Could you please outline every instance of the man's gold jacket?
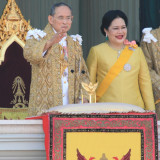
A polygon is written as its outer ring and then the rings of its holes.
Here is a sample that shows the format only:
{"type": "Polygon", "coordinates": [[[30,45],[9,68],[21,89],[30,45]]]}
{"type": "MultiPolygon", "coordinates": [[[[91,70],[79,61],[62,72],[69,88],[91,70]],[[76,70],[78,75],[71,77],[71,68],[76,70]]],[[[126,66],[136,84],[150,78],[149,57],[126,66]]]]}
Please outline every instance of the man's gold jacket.
{"type": "MultiPolygon", "coordinates": [[[[60,55],[61,57],[61,47],[58,43],[52,46],[47,52],[46,56],[43,57],[42,55],[45,44],[47,40],[51,39],[54,34],[53,29],[49,23],[44,30],[47,35],[39,40],[34,38],[27,40],[24,49],[24,56],[31,65],[32,67],[32,74],[30,90],[29,109],[29,116],[34,116],[40,114],[44,112],[50,108],[56,106],[63,105],[62,95],[61,74],[60,55]]],[[[69,103],[71,104],[76,103],[77,99],[81,96],[81,81],[88,83],[89,81],[89,76],[85,62],[83,58],[82,49],[78,41],[74,41],[70,36],[67,36],[68,62],[68,85],[69,103]]]]}

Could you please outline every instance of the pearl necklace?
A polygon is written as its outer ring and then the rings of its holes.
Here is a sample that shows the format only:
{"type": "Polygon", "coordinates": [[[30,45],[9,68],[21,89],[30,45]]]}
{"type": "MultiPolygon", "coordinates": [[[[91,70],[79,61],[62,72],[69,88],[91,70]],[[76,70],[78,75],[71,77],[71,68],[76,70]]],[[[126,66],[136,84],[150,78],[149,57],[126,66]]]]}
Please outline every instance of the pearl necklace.
{"type": "Polygon", "coordinates": [[[117,59],[118,59],[120,55],[122,50],[124,49],[125,45],[122,46],[121,49],[117,49],[111,46],[112,45],[108,42],[107,41],[108,46],[114,50],[117,51],[117,59]]]}

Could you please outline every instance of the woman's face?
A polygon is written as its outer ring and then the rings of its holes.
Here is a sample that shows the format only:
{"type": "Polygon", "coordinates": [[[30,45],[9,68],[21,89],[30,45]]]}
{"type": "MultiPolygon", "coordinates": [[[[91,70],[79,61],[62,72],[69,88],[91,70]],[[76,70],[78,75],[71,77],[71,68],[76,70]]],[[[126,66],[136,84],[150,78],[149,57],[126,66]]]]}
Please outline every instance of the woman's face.
{"type": "Polygon", "coordinates": [[[125,22],[122,18],[117,18],[113,20],[108,29],[109,30],[104,29],[104,30],[106,33],[108,37],[110,42],[112,45],[116,45],[118,46],[122,45],[127,36],[127,28],[125,22]]]}

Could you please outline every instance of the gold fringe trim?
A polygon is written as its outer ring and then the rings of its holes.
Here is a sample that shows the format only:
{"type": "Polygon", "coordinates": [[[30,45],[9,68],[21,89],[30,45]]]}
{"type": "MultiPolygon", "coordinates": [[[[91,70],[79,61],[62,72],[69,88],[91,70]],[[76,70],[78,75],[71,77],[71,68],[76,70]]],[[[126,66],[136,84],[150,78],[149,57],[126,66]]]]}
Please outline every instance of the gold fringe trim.
{"type": "Polygon", "coordinates": [[[18,109],[6,108],[8,109],[4,108],[0,108],[0,120],[5,120],[3,119],[11,120],[26,119],[24,118],[28,117],[28,109],[18,109]]]}

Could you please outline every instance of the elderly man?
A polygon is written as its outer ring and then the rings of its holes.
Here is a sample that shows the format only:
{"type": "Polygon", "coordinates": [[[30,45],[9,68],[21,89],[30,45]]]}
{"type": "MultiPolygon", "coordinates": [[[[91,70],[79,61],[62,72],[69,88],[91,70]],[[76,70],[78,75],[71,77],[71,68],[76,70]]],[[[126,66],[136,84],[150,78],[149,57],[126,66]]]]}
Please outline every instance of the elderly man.
{"type": "Polygon", "coordinates": [[[145,55],[149,68],[152,82],[154,95],[156,105],[156,109],[157,117],[160,121],[160,28],[158,28],[154,30],[151,29],[153,28],[146,28],[142,30],[143,34],[144,34],[141,43],[141,47],[145,55]]]}
{"type": "Polygon", "coordinates": [[[80,35],[74,35],[70,36],[66,34],[70,30],[73,18],[72,13],[71,7],[64,3],[58,3],[52,6],[50,15],[48,17],[49,22],[43,31],[35,29],[36,30],[30,30],[27,34],[26,40],[26,44],[24,48],[24,56],[30,63],[32,67],[32,76],[30,92],[29,107],[29,116],[33,116],[38,115],[44,112],[50,108],[56,106],[77,103],[80,101],[81,89],[81,82],[89,83],[89,76],[82,53],[82,40],[80,35]]]}

